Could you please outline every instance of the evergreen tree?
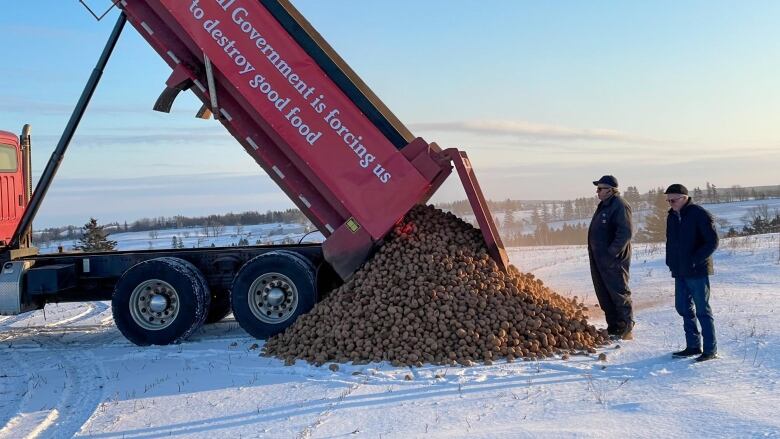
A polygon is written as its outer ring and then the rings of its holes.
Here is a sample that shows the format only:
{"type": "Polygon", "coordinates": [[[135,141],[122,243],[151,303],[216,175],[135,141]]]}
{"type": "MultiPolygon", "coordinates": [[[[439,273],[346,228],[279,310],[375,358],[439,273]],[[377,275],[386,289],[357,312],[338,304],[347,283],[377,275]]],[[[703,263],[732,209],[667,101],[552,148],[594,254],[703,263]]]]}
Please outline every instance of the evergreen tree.
{"type": "Polygon", "coordinates": [[[655,193],[652,203],[652,212],[646,217],[644,227],[637,238],[644,242],[660,242],[665,240],[666,236],[666,221],[668,214],[669,207],[666,201],[666,197],[663,191],[654,191],[655,193]]]}
{"type": "Polygon", "coordinates": [[[634,209],[638,210],[640,201],[641,201],[641,196],[638,190],[635,186],[629,186],[626,190],[623,197],[632,207],[634,209]]]}
{"type": "Polygon", "coordinates": [[[551,232],[549,227],[546,223],[542,223],[537,226],[534,236],[538,245],[550,245],[550,238],[551,232]]]}
{"type": "Polygon", "coordinates": [[[541,223],[542,221],[541,217],[537,208],[532,209],[531,218],[531,224],[535,225],[535,226],[541,223]]]}
{"type": "Polygon", "coordinates": [[[565,201],[564,203],[563,214],[563,219],[565,220],[569,220],[574,219],[574,209],[573,204],[575,204],[571,201],[565,201]]]}
{"type": "Polygon", "coordinates": [[[543,202],[541,208],[541,221],[544,223],[549,223],[552,219],[549,211],[546,202],[543,202]]]}
{"type": "Polygon", "coordinates": [[[118,242],[107,239],[108,235],[104,230],[104,226],[97,225],[97,220],[94,218],[90,218],[90,221],[84,225],[82,236],[74,247],[75,249],[87,252],[104,251],[113,251],[118,242]]]}
{"type": "Polygon", "coordinates": [[[503,229],[505,230],[509,230],[515,226],[515,222],[514,213],[511,209],[507,209],[505,212],[503,222],[503,229]]]}

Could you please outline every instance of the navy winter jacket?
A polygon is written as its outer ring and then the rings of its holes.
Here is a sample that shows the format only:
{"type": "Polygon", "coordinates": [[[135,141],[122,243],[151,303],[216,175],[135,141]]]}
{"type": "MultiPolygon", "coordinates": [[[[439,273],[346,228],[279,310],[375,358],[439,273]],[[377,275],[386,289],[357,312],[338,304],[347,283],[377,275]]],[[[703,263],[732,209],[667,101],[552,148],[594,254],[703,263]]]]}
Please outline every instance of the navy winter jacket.
{"type": "Polygon", "coordinates": [[[631,259],[632,213],[630,205],[619,195],[614,195],[599,203],[591,221],[588,232],[588,248],[591,259],[600,267],[609,268],[618,263],[628,267],[631,259]]]}
{"type": "Polygon", "coordinates": [[[679,214],[670,208],[667,218],[666,243],[666,264],[671,271],[673,277],[695,277],[713,274],[713,266],[712,255],[718,246],[719,240],[712,215],[702,207],[694,204],[690,198],[679,214]]]}

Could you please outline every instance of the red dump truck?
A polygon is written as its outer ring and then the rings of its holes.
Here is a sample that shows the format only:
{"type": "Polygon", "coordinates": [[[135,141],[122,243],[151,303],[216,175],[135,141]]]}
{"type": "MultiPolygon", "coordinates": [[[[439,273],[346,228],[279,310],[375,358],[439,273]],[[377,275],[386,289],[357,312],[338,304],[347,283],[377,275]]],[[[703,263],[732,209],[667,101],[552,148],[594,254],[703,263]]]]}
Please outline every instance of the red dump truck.
{"type": "Polygon", "coordinates": [[[265,338],[290,326],[297,316],[310,310],[323,293],[349,278],[414,204],[425,203],[456,167],[490,253],[499,265],[506,267],[507,257],[465,152],[441,148],[411,134],[287,0],[119,0],[120,16],[72,115],[34,191],[30,175],[30,127],[25,126],[20,137],[0,130],[0,235],[2,271],[0,275],[0,314],[11,315],[42,308],[46,303],[111,299],[115,324],[127,339],[139,345],[176,343],[184,339],[203,324],[218,321],[232,311],[242,328],[255,337],[265,338]],[[322,244],[57,254],[40,256],[30,242],[32,220],[37,212],[126,22],[132,25],[173,70],[153,109],[167,113],[178,93],[190,90],[204,103],[195,115],[218,120],[326,238],[322,244]]]}

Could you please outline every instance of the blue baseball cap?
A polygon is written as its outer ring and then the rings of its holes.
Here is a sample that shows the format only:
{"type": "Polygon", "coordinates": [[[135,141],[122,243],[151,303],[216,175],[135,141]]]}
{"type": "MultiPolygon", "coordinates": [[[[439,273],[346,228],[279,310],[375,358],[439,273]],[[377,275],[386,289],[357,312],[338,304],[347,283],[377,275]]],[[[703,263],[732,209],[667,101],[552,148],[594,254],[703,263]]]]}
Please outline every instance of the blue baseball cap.
{"type": "Polygon", "coordinates": [[[606,176],[602,176],[598,181],[593,181],[593,185],[598,186],[599,184],[606,185],[615,188],[619,187],[618,186],[618,182],[616,178],[614,176],[610,175],[604,175],[606,176]]]}

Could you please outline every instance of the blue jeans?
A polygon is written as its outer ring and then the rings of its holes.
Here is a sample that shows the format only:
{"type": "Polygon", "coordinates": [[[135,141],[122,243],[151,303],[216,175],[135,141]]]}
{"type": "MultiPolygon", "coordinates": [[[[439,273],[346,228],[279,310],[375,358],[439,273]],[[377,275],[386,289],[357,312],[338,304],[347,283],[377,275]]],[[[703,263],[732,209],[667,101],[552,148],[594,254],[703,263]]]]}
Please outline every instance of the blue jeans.
{"type": "Polygon", "coordinates": [[[675,277],[675,308],[679,315],[683,317],[683,323],[686,340],[686,347],[695,349],[702,348],[704,353],[717,353],[717,345],[711,308],[709,304],[710,292],[709,276],[699,277],[675,277]],[[701,337],[697,325],[696,318],[701,326],[701,337]]]}

